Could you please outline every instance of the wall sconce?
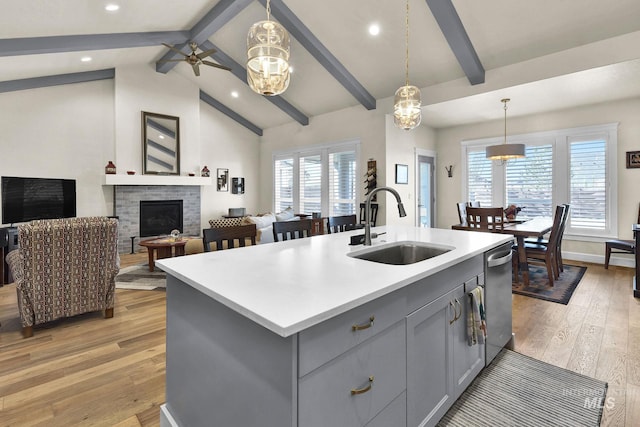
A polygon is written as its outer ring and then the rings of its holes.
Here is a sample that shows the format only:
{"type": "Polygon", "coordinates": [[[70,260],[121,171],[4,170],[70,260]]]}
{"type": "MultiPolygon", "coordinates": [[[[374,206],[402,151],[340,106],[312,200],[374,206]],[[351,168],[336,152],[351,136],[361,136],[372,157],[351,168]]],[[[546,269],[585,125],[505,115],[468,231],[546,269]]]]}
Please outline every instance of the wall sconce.
{"type": "Polygon", "coordinates": [[[451,165],[450,164],[447,168],[445,165],[445,169],[447,172],[448,177],[451,178],[452,176],[452,170],[453,166],[451,165]]]}

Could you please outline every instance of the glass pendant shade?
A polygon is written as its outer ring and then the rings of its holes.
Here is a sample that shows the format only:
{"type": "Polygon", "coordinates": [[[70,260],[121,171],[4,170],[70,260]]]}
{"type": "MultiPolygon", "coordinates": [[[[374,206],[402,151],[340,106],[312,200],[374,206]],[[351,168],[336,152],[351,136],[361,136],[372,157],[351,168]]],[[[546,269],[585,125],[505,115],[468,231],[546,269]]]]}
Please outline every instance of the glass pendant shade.
{"type": "Polygon", "coordinates": [[[421,92],[416,86],[406,85],[401,87],[396,91],[394,99],[394,125],[399,128],[406,130],[411,130],[418,126],[421,122],[421,92]]]}
{"type": "Polygon", "coordinates": [[[247,38],[247,81],[252,90],[262,95],[271,96],[283,93],[289,85],[290,77],[289,57],[290,53],[290,38],[283,26],[276,22],[269,20],[256,22],[249,30],[247,38]]]}

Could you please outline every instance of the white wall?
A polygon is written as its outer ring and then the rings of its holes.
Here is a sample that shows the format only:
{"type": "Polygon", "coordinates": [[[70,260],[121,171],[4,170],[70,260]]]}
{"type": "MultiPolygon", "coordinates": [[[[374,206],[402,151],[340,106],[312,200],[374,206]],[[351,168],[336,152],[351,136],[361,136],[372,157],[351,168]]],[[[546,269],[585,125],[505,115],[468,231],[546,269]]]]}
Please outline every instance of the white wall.
{"type": "Polygon", "coordinates": [[[201,133],[200,138],[201,144],[200,148],[201,162],[209,168],[214,179],[214,185],[202,187],[201,199],[202,207],[202,228],[207,228],[209,219],[218,218],[228,213],[228,208],[245,207],[247,213],[255,214],[259,212],[259,195],[261,186],[259,170],[260,164],[260,137],[203,102],[200,106],[201,115],[200,119],[201,133]],[[216,168],[229,169],[229,183],[227,192],[218,192],[215,184],[216,168]],[[231,193],[231,177],[245,177],[245,193],[240,195],[231,193]]]}
{"type": "Polygon", "coordinates": [[[392,114],[386,114],[386,162],[385,166],[387,173],[386,183],[380,183],[380,186],[384,185],[395,189],[400,195],[407,214],[403,219],[399,217],[394,196],[387,192],[377,194],[386,197],[386,224],[393,224],[416,225],[416,179],[415,156],[416,148],[435,151],[436,142],[434,130],[426,125],[422,125],[412,130],[408,131],[397,128],[394,124],[392,114]],[[408,165],[409,171],[408,184],[395,184],[395,164],[408,165]]]}
{"type": "Polygon", "coordinates": [[[199,172],[202,167],[200,160],[200,104],[198,87],[178,74],[170,72],[166,74],[155,72],[154,65],[118,67],[115,74],[115,137],[116,155],[115,162],[119,174],[132,169],[142,174],[142,111],[180,117],[180,174],[185,176],[189,172],[199,172]]]}
{"type": "Polygon", "coordinates": [[[142,152],[141,111],[180,116],[181,175],[197,172],[206,164],[214,177],[216,168],[229,168],[230,177],[245,177],[245,195],[234,195],[229,192],[217,192],[215,185],[201,187],[201,228],[208,227],[208,220],[227,213],[229,207],[246,207],[249,213],[257,211],[259,196],[259,137],[221,113],[199,100],[199,89],[176,73],[160,74],[150,67],[117,68],[116,79],[19,91],[0,94],[0,126],[3,135],[0,141],[0,175],[15,176],[65,178],[77,179],[77,216],[113,214],[113,187],[103,185],[105,166],[110,159],[116,164],[118,173],[122,174],[129,170],[142,171],[142,152]]]}
{"type": "MultiPolygon", "coordinates": [[[[626,169],[625,152],[639,150],[638,137],[640,133],[640,97],[623,100],[579,107],[572,109],[530,116],[508,118],[508,131],[510,135],[608,123],[619,122],[618,139],[618,169],[617,173],[618,183],[618,226],[620,238],[632,239],[631,225],[637,221],[638,207],[640,200],[640,169],[626,169]]],[[[440,164],[454,164],[454,178],[438,180],[438,206],[437,227],[446,228],[457,222],[456,203],[465,199],[462,194],[461,169],[462,169],[460,144],[462,140],[502,136],[504,121],[489,122],[437,130],[437,150],[440,164]]],[[[601,255],[604,251],[604,243],[574,242],[565,238],[562,252],[571,252],[601,255]]]]}
{"type": "Polygon", "coordinates": [[[0,141],[0,175],[13,176],[76,179],[77,216],[103,215],[112,213],[113,204],[113,190],[102,185],[104,170],[107,161],[114,158],[114,119],[113,80],[91,82],[4,93],[0,94],[0,127],[2,134],[0,141]]]}

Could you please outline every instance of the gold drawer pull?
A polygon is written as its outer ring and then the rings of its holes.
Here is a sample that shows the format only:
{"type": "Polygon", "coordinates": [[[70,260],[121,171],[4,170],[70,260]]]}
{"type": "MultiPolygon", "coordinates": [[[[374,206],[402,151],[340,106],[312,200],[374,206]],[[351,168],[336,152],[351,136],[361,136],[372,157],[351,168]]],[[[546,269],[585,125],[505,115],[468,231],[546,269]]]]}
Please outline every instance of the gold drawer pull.
{"type": "Polygon", "coordinates": [[[351,395],[356,395],[365,393],[369,391],[372,387],[373,382],[374,380],[374,376],[370,376],[369,379],[369,384],[365,387],[361,389],[351,389],[351,395]]]}
{"type": "Polygon", "coordinates": [[[374,320],[375,320],[375,316],[371,316],[368,323],[361,325],[353,325],[352,327],[352,331],[358,331],[367,329],[373,326],[374,320]]]}

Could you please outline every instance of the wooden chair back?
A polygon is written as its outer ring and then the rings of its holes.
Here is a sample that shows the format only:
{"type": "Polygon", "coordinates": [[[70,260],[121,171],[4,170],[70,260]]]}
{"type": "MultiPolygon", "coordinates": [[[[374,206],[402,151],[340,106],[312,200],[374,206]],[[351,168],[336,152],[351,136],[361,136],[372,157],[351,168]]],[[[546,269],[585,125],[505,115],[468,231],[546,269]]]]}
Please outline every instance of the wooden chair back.
{"type": "Polygon", "coordinates": [[[334,233],[347,231],[356,229],[358,224],[355,213],[354,215],[337,216],[328,218],[328,230],[327,230],[329,234],[334,233]]]}
{"type": "Polygon", "coordinates": [[[475,231],[502,231],[504,224],[504,209],[501,207],[484,208],[478,207],[467,207],[466,210],[467,223],[469,228],[475,231]]]}
{"type": "Polygon", "coordinates": [[[553,224],[549,238],[548,244],[547,246],[548,250],[552,250],[557,252],[558,247],[560,242],[562,232],[563,222],[566,221],[565,214],[568,210],[568,205],[557,205],[553,223],[553,224]]]}
{"type": "Polygon", "coordinates": [[[285,241],[291,239],[310,237],[312,234],[312,221],[309,219],[302,219],[298,221],[282,221],[273,223],[273,232],[274,242],[285,241]]]}
{"type": "Polygon", "coordinates": [[[236,240],[238,247],[245,247],[248,239],[252,245],[256,245],[256,237],[257,233],[255,224],[244,225],[213,228],[203,229],[203,244],[205,252],[211,252],[211,243],[216,243],[216,250],[231,249],[236,247],[236,240]],[[224,246],[224,242],[228,243],[226,249],[224,246]]]}
{"type": "MultiPolygon", "coordinates": [[[[378,204],[376,203],[371,203],[371,211],[370,218],[371,226],[375,228],[377,218],[378,208],[378,204]]],[[[360,224],[365,224],[366,220],[366,203],[360,203],[360,209],[359,220],[360,224]]]]}

